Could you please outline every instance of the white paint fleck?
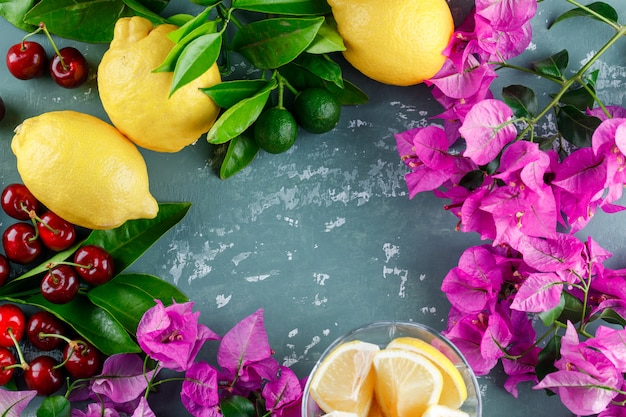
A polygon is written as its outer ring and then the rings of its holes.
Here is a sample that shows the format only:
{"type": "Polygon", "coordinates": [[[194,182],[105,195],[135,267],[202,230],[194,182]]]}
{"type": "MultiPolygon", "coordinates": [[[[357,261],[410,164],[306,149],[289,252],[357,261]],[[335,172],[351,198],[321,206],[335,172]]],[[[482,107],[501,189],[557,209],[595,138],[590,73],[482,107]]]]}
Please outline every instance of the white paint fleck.
{"type": "Polygon", "coordinates": [[[263,274],[248,276],[244,278],[247,281],[252,283],[253,282],[258,282],[263,281],[268,278],[275,275],[278,275],[278,271],[274,270],[267,274],[263,274]]]}
{"type": "Polygon", "coordinates": [[[322,339],[318,336],[314,336],[312,339],[312,342],[305,347],[304,354],[306,355],[310,349],[317,345],[321,340],[322,339]]]}
{"type": "Polygon", "coordinates": [[[231,261],[232,261],[235,266],[238,266],[240,262],[241,262],[246,259],[251,255],[251,252],[243,252],[233,257],[231,261]]]}
{"type": "Polygon", "coordinates": [[[432,314],[436,313],[436,307],[428,307],[426,306],[421,308],[421,312],[424,314],[430,313],[432,314]]]}
{"type": "Polygon", "coordinates": [[[527,50],[532,51],[536,50],[537,46],[534,42],[530,42],[526,49],[527,50]]]}
{"type": "Polygon", "coordinates": [[[275,217],[279,220],[284,220],[289,226],[296,227],[296,228],[299,227],[299,220],[295,219],[285,216],[279,214],[275,217]]]}
{"type": "Polygon", "coordinates": [[[346,218],[342,217],[336,217],[335,219],[325,223],[325,228],[324,232],[329,232],[335,228],[344,225],[346,222],[346,218]]]}
{"type": "Polygon", "coordinates": [[[398,295],[401,299],[406,297],[406,283],[408,279],[408,270],[404,269],[400,269],[396,267],[390,268],[392,267],[383,266],[383,276],[386,280],[390,276],[396,276],[400,278],[400,282],[398,295]]]}
{"type": "Polygon", "coordinates": [[[291,338],[295,337],[298,333],[299,332],[298,328],[296,328],[294,329],[290,331],[289,330],[288,337],[291,338]]]}
{"type": "Polygon", "coordinates": [[[225,296],[224,294],[220,294],[216,296],[216,300],[217,308],[221,308],[225,306],[229,303],[232,298],[232,294],[225,296]]]}
{"type": "Polygon", "coordinates": [[[327,297],[320,297],[319,293],[318,292],[315,296],[315,300],[313,301],[313,305],[318,306],[320,306],[326,304],[328,300],[327,297]]]}
{"type": "Polygon", "coordinates": [[[313,273],[313,276],[317,284],[321,286],[324,286],[327,279],[328,279],[331,277],[327,274],[321,273],[313,273]]]}
{"type": "Polygon", "coordinates": [[[383,245],[383,249],[386,258],[385,263],[387,263],[393,258],[398,256],[400,252],[400,248],[396,245],[394,245],[390,243],[384,243],[383,245]]]}
{"type": "Polygon", "coordinates": [[[373,123],[357,119],[353,120],[349,120],[347,128],[355,130],[353,129],[359,128],[364,126],[371,127],[373,123]]]}
{"type": "Polygon", "coordinates": [[[324,329],[322,333],[324,336],[328,336],[330,333],[330,329],[324,329]]]}
{"type": "Polygon", "coordinates": [[[419,279],[419,281],[424,281],[426,279],[426,275],[424,274],[420,274],[419,279]]]}

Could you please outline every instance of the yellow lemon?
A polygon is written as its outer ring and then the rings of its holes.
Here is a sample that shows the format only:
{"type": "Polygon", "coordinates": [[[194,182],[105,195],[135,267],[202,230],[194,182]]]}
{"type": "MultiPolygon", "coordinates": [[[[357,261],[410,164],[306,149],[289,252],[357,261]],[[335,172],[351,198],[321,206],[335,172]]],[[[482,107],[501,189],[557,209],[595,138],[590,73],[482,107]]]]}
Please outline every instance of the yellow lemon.
{"type": "Polygon", "coordinates": [[[446,0],[327,0],[337,23],[337,28],[344,41],[346,49],[343,53],[346,59],[357,69],[370,78],[387,84],[404,86],[417,84],[435,75],[441,68],[445,60],[442,52],[447,46],[454,31],[454,24],[452,15],[446,0]]]}
{"type": "Polygon", "coordinates": [[[424,412],[421,417],[469,417],[469,414],[463,411],[458,409],[452,408],[442,405],[431,405],[424,412]]]}
{"type": "Polygon", "coordinates": [[[422,355],[427,358],[438,367],[443,377],[443,388],[439,404],[454,408],[459,408],[467,398],[467,387],[460,372],[455,366],[450,359],[433,346],[420,339],[409,337],[401,337],[390,342],[387,347],[389,349],[403,349],[413,351],[422,355]]]}
{"type": "Polygon", "coordinates": [[[367,417],[371,406],[375,381],[372,365],[373,358],[380,349],[377,345],[357,340],[341,344],[324,359],[312,377],[310,388],[310,394],[319,407],[327,413],[337,411],[353,413],[360,417],[367,417]]]}
{"type": "Polygon", "coordinates": [[[134,143],[144,148],[161,152],[175,152],[194,142],[212,126],[218,115],[220,109],[210,97],[200,91],[199,88],[208,87],[221,82],[218,66],[214,64],[207,72],[169,96],[173,76],[172,72],[152,72],[161,65],[175,44],[166,36],[178,26],[165,24],[154,27],[151,22],[144,18],[136,16],[117,20],[114,32],[114,37],[109,48],[105,53],[98,67],[98,89],[103,106],[112,123],[134,143]]]}
{"type": "Polygon", "coordinates": [[[384,416],[389,417],[410,417],[421,416],[428,407],[438,402],[443,386],[443,378],[437,367],[425,357],[412,351],[397,349],[385,349],[377,353],[373,362],[375,373],[375,393],[377,402],[384,416]]]}
{"type": "Polygon", "coordinates": [[[117,227],[129,219],[154,218],[158,211],[158,204],[149,191],[148,176],[145,161],[136,146],[109,124],[93,116],[73,111],[54,111],[27,119],[16,128],[11,147],[17,159],[17,168],[24,184],[46,207],[69,222],[91,229],[107,229],[117,227]]]}

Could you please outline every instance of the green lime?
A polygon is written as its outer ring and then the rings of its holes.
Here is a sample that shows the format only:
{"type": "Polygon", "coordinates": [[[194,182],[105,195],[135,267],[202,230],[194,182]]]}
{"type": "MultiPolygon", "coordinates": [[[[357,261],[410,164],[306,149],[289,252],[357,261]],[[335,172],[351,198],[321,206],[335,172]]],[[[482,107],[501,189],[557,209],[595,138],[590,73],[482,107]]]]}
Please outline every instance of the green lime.
{"type": "Polygon", "coordinates": [[[291,148],[297,138],[298,128],[297,122],[291,113],[283,107],[274,107],[262,112],[256,121],[254,127],[254,138],[258,146],[262,149],[270,153],[276,154],[284,152],[291,148]]]}
{"type": "Polygon", "coordinates": [[[335,127],[339,121],[341,110],[341,106],[336,96],[329,91],[323,88],[310,88],[302,91],[297,95],[294,101],[294,114],[297,121],[300,126],[307,131],[313,133],[324,133],[329,131],[335,127]]]}

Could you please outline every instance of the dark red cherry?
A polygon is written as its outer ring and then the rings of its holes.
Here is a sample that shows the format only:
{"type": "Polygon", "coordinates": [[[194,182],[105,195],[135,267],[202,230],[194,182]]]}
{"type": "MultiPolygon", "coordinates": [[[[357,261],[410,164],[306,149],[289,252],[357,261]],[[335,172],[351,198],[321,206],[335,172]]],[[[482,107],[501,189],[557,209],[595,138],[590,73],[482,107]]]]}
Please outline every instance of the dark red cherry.
{"type": "Polygon", "coordinates": [[[0,254],[0,286],[4,285],[10,276],[11,267],[10,264],[9,260],[4,255],[0,254]]]}
{"type": "Polygon", "coordinates": [[[63,369],[55,359],[49,356],[41,355],[32,360],[28,365],[24,372],[25,382],[29,390],[36,390],[38,395],[44,396],[51,395],[61,388],[65,381],[63,369]]]}
{"type": "Polygon", "coordinates": [[[80,284],[78,275],[72,266],[62,264],[54,267],[47,272],[42,279],[40,287],[43,297],[50,302],[56,304],[64,304],[72,300],[78,292],[80,284]]]}
{"type": "Polygon", "coordinates": [[[62,338],[44,335],[63,335],[65,332],[65,327],[62,321],[52,314],[44,310],[40,310],[31,315],[26,325],[26,336],[28,340],[32,345],[41,350],[46,351],[52,350],[60,346],[63,341],[62,338]]]}
{"type": "Polygon", "coordinates": [[[11,351],[4,347],[0,347],[0,386],[6,385],[11,379],[13,375],[15,368],[10,366],[15,365],[16,361],[14,356],[11,351]]]}
{"type": "Polygon", "coordinates": [[[76,236],[76,231],[74,225],[63,219],[51,211],[46,211],[40,218],[37,223],[37,226],[40,238],[45,246],[50,249],[57,252],[67,249],[74,243],[76,236]]]}
{"type": "Polygon", "coordinates": [[[64,365],[68,373],[75,378],[88,378],[94,376],[100,369],[100,355],[96,348],[87,342],[81,341],[73,341],[65,346],[63,354],[64,365]]]}
{"type": "Polygon", "coordinates": [[[28,264],[34,261],[41,254],[42,248],[41,242],[36,236],[35,226],[28,223],[19,222],[11,225],[7,228],[3,234],[2,242],[5,254],[10,261],[21,264],[28,264]]]}
{"type": "Polygon", "coordinates": [[[67,88],[76,88],[83,84],[88,79],[89,67],[87,61],[80,51],[72,47],[66,47],[59,50],[59,55],[55,55],[50,62],[50,70],[53,80],[62,87],[67,88]]]}
{"type": "Polygon", "coordinates": [[[4,189],[0,197],[0,204],[7,215],[19,220],[29,220],[31,211],[36,211],[39,209],[40,203],[33,195],[24,184],[16,183],[7,185],[4,189]]]}
{"type": "Polygon", "coordinates": [[[26,322],[25,316],[20,307],[14,304],[9,303],[0,305],[0,347],[14,347],[14,342],[10,334],[12,334],[16,341],[20,341],[24,335],[26,322]]]}
{"type": "Polygon", "coordinates": [[[74,263],[81,266],[75,266],[78,273],[87,283],[94,285],[100,285],[109,281],[114,276],[114,264],[111,255],[101,247],[96,245],[85,245],[77,250],[74,255],[74,263]]]}
{"type": "Polygon", "coordinates": [[[6,56],[6,64],[9,71],[13,76],[21,80],[26,80],[42,76],[46,69],[47,59],[47,55],[44,49],[39,43],[30,41],[26,41],[10,46],[6,56]]]}

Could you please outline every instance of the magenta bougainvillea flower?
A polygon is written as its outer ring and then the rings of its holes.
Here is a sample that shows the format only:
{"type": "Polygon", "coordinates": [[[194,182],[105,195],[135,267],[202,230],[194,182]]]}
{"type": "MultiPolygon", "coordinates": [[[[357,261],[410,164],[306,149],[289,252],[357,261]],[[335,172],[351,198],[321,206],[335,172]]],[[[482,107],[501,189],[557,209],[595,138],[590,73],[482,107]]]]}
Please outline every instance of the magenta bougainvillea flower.
{"type": "Polygon", "coordinates": [[[221,415],[219,407],[219,392],[217,370],[205,362],[196,362],[187,370],[180,394],[182,403],[191,414],[198,417],[217,417],[221,415]]]}
{"type": "Polygon", "coordinates": [[[303,384],[297,377],[295,373],[289,368],[285,366],[281,366],[279,370],[279,374],[278,378],[265,384],[262,390],[262,395],[265,401],[267,410],[275,417],[299,417],[301,412],[300,407],[302,398],[303,384]]]}
{"type": "Polygon", "coordinates": [[[0,395],[0,409],[3,410],[3,416],[10,417],[20,417],[22,413],[28,405],[31,400],[37,395],[37,391],[31,390],[11,391],[13,390],[0,389],[2,395],[0,395]]]}
{"type": "Polygon", "coordinates": [[[107,398],[113,402],[122,404],[133,401],[145,393],[149,382],[155,374],[155,370],[150,370],[146,371],[144,368],[144,361],[136,354],[117,354],[109,357],[104,361],[102,371],[100,376],[94,379],[91,389],[94,393],[107,398]]]}
{"type": "Polygon", "coordinates": [[[160,300],[156,300],[156,305],[147,311],[140,321],[137,331],[137,339],[140,346],[152,359],[159,361],[161,366],[175,371],[186,371],[193,363],[197,354],[206,340],[219,340],[220,337],[203,324],[198,322],[200,312],[192,312],[193,302],[181,303],[174,303],[166,308],[160,300]]]}

